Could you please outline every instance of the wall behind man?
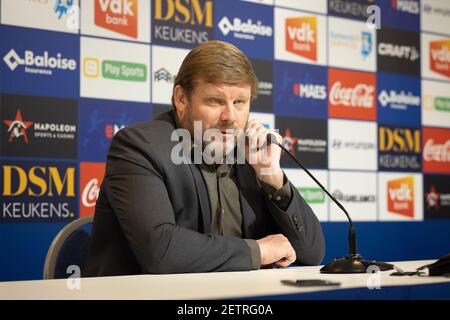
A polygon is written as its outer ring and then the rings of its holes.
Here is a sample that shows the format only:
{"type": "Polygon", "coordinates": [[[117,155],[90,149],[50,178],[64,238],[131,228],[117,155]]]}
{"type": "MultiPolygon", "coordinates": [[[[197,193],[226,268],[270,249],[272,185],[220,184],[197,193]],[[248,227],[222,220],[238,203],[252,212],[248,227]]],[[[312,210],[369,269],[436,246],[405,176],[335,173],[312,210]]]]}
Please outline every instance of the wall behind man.
{"type": "MultiPolygon", "coordinates": [[[[280,132],[286,145],[346,207],[356,222],[361,253],[367,258],[389,260],[434,259],[450,251],[450,30],[450,3],[437,0],[371,0],[320,0],[310,1],[288,0],[206,0],[178,1],[171,0],[59,1],[1,0],[0,39],[0,105],[1,127],[0,161],[2,181],[0,228],[0,280],[40,279],[47,250],[54,236],[67,223],[78,217],[93,214],[97,193],[103,177],[107,150],[114,134],[125,126],[138,121],[147,121],[170,108],[171,88],[181,62],[190,49],[206,40],[218,39],[234,43],[250,57],[260,81],[260,95],[253,105],[251,116],[280,132]],[[380,25],[370,29],[367,19],[380,25]]],[[[345,218],[308,177],[283,154],[281,165],[323,223],[327,244],[326,262],[334,257],[345,255],[347,251],[345,218]]]]}

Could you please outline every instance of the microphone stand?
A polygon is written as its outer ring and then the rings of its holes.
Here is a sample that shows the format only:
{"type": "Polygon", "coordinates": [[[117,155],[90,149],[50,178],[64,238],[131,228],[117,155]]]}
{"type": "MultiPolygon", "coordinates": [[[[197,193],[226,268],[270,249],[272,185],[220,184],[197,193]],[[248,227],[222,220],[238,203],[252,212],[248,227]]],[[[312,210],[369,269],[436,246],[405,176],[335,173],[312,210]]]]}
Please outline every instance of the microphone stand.
{"type": "Polygon", "coordinates": [[[309,170],[300,163],[295,156],[290,153],[283,145],[277,142],[276,137],[270,133],[267,136],[267,145],[273,143],[277,145],[289,155],[314,181],[333,201],[345,214],[348,220],[349,224],[348,240],[349,244],[349,254],[346,256],[334,259],[329,263],[320,269],[320,273],[340,273],[344,274],[349,273],[366,273],[369,266],[374,265],[379,266],[380,271],[384,271],[393,269],[394,265],[385,262],[369,261],[362,259],[361,255],[357,253],[356,231],[351,218],[347,211],[342,204],[331,195],[325,187],[311,174],[309,170]]]}

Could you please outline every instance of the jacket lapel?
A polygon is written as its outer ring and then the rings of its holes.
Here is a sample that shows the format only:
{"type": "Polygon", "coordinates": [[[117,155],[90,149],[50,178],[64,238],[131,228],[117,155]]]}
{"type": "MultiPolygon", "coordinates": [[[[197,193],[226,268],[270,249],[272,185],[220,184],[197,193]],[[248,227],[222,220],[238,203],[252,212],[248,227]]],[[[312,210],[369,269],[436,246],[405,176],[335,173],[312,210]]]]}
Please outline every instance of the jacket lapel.
{"type": "Polygon", "coordinates": [[[260,203],[258,203],[258,192],[259,190],[255,175],[252,168],[247,164],[242,165],[236,165],[236,175],[240,198],[240,203],[242,215],[242,238],[253,238],[255,233],[255,227],[258,223],[259,215],[256,215],[255,212],[260,212],[260,203]]]}

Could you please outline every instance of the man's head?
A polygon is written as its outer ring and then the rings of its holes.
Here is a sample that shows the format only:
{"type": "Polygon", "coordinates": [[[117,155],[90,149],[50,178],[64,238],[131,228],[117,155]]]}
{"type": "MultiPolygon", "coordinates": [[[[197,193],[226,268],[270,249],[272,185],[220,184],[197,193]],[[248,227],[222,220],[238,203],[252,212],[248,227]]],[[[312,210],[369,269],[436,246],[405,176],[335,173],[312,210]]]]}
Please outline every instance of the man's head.
{"type": "MultiPolygon", "coordinates": [[[[192,50],[186,57],[182,64],[175,80],[172,98],[172,102],[182,127],[188,129],[193,135],[193,121],[202,121],[203,132],[208,129],[215,128],[223,131],[227,129],[245,129],[248,119],[251,100],[257,97],[258,82],[251,63],[245,55],[236,46],[220,41],[209,41],[192,50]]],[[[226,140],[232,137],[225,137],[226,140]]]]}

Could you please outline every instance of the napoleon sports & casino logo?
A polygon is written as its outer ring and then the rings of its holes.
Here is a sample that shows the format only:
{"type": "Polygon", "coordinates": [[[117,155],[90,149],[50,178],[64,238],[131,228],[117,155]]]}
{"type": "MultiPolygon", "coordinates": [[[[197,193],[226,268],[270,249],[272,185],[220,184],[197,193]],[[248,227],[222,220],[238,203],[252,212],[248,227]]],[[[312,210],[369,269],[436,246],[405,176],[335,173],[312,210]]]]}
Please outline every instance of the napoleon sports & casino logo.
{"type": "Polygon", "coordinates": [[[431,70],[448,78],[450,78],[450,38],[445,40],[431,41],[429,45],[430,59],[430,68],[431,70]]]}
{"type": "Polygon", "coordinates": [[[387,201],[388,211],[392,213],[404,216],[410,218],[414,218],[414,177],[410,176],[402,178],[393,180],[387,182],[387,201]]]}
{"type": "Polygon", "coordinates": [[[126,36],[137,39],[138,35],[138,0],[95,0],[95,25],[126,36]]]}
{"type": "Polygon", "coordinates": [[[285,25],[286,51],[300,56],[308,59],[312,61],[317,61],[317,17],[300,17],[298,18],[286,18],[285,25]]]}
{"type": "Polygon", "coordinates": [[[212,37],[214,25],[213,22],[213,0],[193,0],[189,1],[171,0],[155,0],[152,2],[153,8],[153,42],[166,43],[174,43],[183,44],[184,46],[191,47],[207,41],[212,37]]]}
{"type": "Polygon", "coordinates": [[[2,163],[3,186],[2,197],[2,214],[0,218],[1,222],[58,222],[76,219],[76,194],[75,190],[76,182],[76,169],[74,165],[49,163],[45,164],[27,163],[23,162],[19,163],[2,163]]]}

